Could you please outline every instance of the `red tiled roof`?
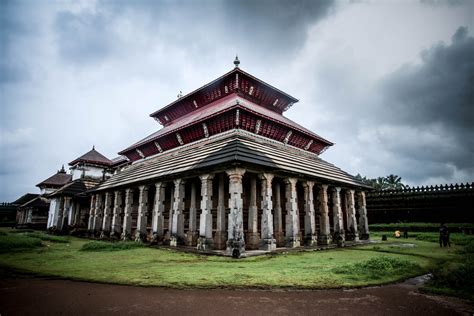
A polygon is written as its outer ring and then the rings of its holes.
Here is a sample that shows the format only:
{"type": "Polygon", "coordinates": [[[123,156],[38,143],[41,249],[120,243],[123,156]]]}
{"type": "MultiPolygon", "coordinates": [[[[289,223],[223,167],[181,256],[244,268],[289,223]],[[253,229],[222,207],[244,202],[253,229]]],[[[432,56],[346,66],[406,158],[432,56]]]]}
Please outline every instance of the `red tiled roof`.
{"type": "Polygon", "coordinates": [[[69,163],[70,166],[72,166],[79,162],[84,162],[89,163],[106,166],[110,166],[112,163],[112,161],[94,149],[96,148],[94,146],[91,150],[80,157],[76,159],[69,163]]]}
{"type": "Polygon", "coordinates": [[[219,113],[238,105],[258,114],[276,121],[316,138],[329,145],[333,145],[333,143],[325,139],[304,127],[284,116],[278,113],[255,104],[253,102],[239,98],[237,95],[233,94],[218,100],[205,106],[198,111],[189,113],[170,125],[164,127],[156,132],[151,134],[143,139],[125,149],[120,152],[121,155],[127,151],[149,142],[169,133],[180,129],[186,126],[197,123],[202,120],[213,116],[219,113]]]}

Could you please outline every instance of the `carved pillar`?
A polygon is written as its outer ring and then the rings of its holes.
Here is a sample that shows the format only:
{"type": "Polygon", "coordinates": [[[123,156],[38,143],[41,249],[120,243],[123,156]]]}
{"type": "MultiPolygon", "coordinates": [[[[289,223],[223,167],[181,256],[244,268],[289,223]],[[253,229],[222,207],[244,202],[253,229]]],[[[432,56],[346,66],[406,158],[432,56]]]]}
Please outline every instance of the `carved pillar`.
{"type": "Polygon", "coordinates": [[[132,222],[132,215],[133,193],[133,189],[129,188],[125,190],[125,199],[124,216],[123,221],[122,236],[122,240],[131,240],[132,222]]]}
{"type": "Polygon", "coordinates": [[[111,231],[111,238],[115,239],[119,238],[121,233],[122,233],[122,221],[121,217],[123,212],[122,201],[122,191],[115,191],[114,194],[114,204],[112,221],[111,226],[112,226],[111,231]]]}
{"type": "Polygon", "coordinates": [[[79,202],[76,202],[75,205],[74,220],[73,225],[74,227],[78,227],[81,226],[81,206],[79,202]]]}
{"type": "Polygon", "coordinates": [[[342,189],[339,187],[335,187],[332,192],[333,211],[334,233],[334,239],[333,241],[339,244],[344,242],[344,238],[343,217],[341,205],[340,190],[342,189]]]}
{"type": "Polygon", "coordinates": [[[347,240],[358,241],[359,238],[358,233],[355,205],[355,191],[353,190],[348,190],[347,192],[346,190],[347,210],[347,218],[348,232],[346,232],[346,238],[347,240]]]}
{"type": "Polygon", "coordinates": [[[273,235],[273,216],[272,212],[273,208],[272,195],[272,186],[273,174],[265,173],[260,175],[261,183],[262,207],[261,230],[261,249],[271,251],[276,249],[276,241],[273,235]]]}
{"type": "Polygon", "coordinates": [[[87,230],[88,228],[89,233],[92,232],[93,228],[93,221],[95,214],[95,203],[96,195],[91,195],[90,207],[89,212],[88,225],[87,230]]]}
{"type": "Polygon", "coordinates": [[[320,203],[319,205],[320,215],[320,230],[318,242],[321,245],[327,245],[331,243],[330,226],[329,218],[328,197],[327,193],[328,185],[322,184],[320,190],[320,195],[319,199],[320,203]]]}
{"type": "Polygon", "coordinates": [[[71,197],[68,209],[68,217],[66,223],[67,226],[70,227],[74,225],[75,213],[75,209],[76,203],[73,202],[71,197]]]}
{"type": "Polygon", "coordinates": [[[229,177],[229,194],[230,192],[229,206],[230,212],[228,216],[228,236],[226,253],[235,257],[240,257],[245,251],[245,244],[243,224],[243,202],[242,195],[243,191],[242,184],[242,177],[246,170],[242,168],[235,168],[230,170],[226,171],[229,177]]]}
{"type": "Polygon", "coordinates": [[[201,207],[200,224],[199,237],[197,245],[197,249],[204,251],[212,249],[214,243],[212,237],[212,222],[213,224],[211,209],[212,211],[212,180],[214,175],[210,174],[200,175],[201,183],[201,207]]]}
{"type": "Polygon", "coordinates": [[[54,216],[54,220],[53,227],[57,228],[56,229],[56,230],[61,231],[63,222],[64,204],[64,197],[62,196],[61,195],[58,199],[57,205],[54,216]]]}
{"type": "Polygon", "coordinates": [[[164,182],[159,182],[155,184],[156,190],[154,201],[154,205],[152,217],[152,221],[153,241],[155,243],[163,241],[164,235],[164,212],[165,208],[164,204],[165,198],[165,190],[166,186],[164,182]]]}
{"type": "Polygon", "coordinates": [[[298,207],[297,202],[297,194],[296,187],[297,179],[293,178],[286,178],[286,189],[285,193],[286,197],[286,208],[287,212],[286,219],[286,247],[290,247],[292,248],[300,246],[299,229],[298,207]]]}
{"type": "Polygon", "coordinates": [[[168,229],[167,233],[165,237],[165,240],[169,241],[171,240],[171,236],[173,217],[174,198],[174,185],[171,185],[170,193],[171,195],[170,200],[170,204],[168,212],[168,229]]]}
{"type": "Polygon", "coordinates": [[[225,249],[226,245],[226,231],[225,233],[226,225],[226,219],[225,196],[225,177],[224,173],[219,175],[218,190],[218,195],[217,218],[217,223],[215,239],[216,244],[215,247],[217,249],[225,249]]]}
{"type": "Polygon", "coordinates": [[[173,209],[172,226],[171,233],[170,246],[178,246],[178,244],[183,244],[185,236],[184,233],[184,216],[183,212],[185,203],[184,204],[185,192],[184,181],[181,179],[175,179],[174,182],[174,194],[173,209]]]}
{"type": "Polygon", "coordinates": [[[196,183],[192,181],[191,186],[190,206],[189,209],[189,229],[187,233],[186,232],[187,244],[189,246],[196,246],[197,244],[198,234],[196,225],[197,221],[197,211],[196,200],[197,196],[196,187],[196,183]]]}
{"type": "Polygon", "coordinates": [[[104,213],[102,226],[100,238],[104,238],[110,236],[111,223],[112,217],[112,192],[105,192],[104,213]]]}
{"type": "Polygon", "coordinates": [[[137,226],[135,234],[135,241],[140,242],[146,241],[147,237],[147,224],[148,202],[148,186],[144,185],[139,187],[139,204],[138,211],[137,226]]]}
{"type": "Polygon", "coordinates": [[[258,218],[257,195],[257,182],[256,176],[252,174],[250,177],[250,196],[248,214],[248,233],[246,247],[249,249],[258,249],[259,244],[258,223],[258,218]]]}
{"type": "Polygon", "coordinates": [[[310,246],[317,246],[317,239],[316,224],[314,204],[314,197],[313,193],[314,181],[306,181],[303,183],[304,193],[304,200],[305,216],[304,220],[305,228],[305,235],[304,237],[305,245],[310,246]]]}
{"type": "Polygon", "coordinates": [[[282,211],[281,202],[281,189],[280,182],[276,181],[274,184],[274,202],[275,200],[274,209],[274,234],[277,246],[282,248],[285,244],[283,229],[282,211]]]}
{"type": "Polygon", "coordinates": [[[102,196],[101,194],[97,194],[95,210],[94,222],[93,227],[94,233],[95,235],[100,234],[101,228],[102,228],[103,214],[104,211],[103,206],[102,196]]]}
{"type": "Polygon", "coordinates": [[[358,193],[358,205],[359,219],[359,223],[360,239],[365,240],[369,239],[369,232],[368,223],[367,212],[366,203],[365,192],[361,191],[359,192],[358,193]]]}
{"type": "Polygon", "coordinates": [[[68,225],[69,213],[71,205],[71,197],[63,197],[62,217],[58,228],[61,231],[65,231],[68,229],[68,225]]]}

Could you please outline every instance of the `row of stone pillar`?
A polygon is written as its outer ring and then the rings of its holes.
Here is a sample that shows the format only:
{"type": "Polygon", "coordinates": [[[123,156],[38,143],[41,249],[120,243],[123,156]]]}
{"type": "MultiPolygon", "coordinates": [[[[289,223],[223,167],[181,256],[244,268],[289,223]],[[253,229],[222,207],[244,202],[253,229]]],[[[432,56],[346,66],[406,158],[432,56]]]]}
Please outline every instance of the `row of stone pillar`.
{"type": "MultiPolygon", "coordinates": [[[[185,182],[182,178],[172,181],[174,186],[169,225],[169,239],[171,247],[182,243],[193,244],[197,241],[197,249],[205,251],[215,248],[221,249],[225,244],[228,254],[240,254],[245,251],[245,242],[243,216],[243,193],[242,178],[245,172],[244,168],[233,168],[226,171],[229,181],[229,199],[228,203],[229,213],[226,219],[224,180],[224,173],[218,177],[218,197],[215,239],[213,236],[212,198],[214,174],[205,174],[200,176],[201,185],[200,220],[199,234],[197,228],[196,184],[191,183],[191,200],[189,210],[189,231],[184,233],[185,182]]],[[[131,236],[132,232],[132,218],[133,188],[125,189],[125,205],[122,206],[122,191],[106,192],[104,202],[99,194],[92,195],[88,228],[91,232],[101,232],[101,236],[109,236],[126,240],[145,240],[147,236],[148,186],[139,186],[138,216],[135,236],[131,236]],[[114,194],[114,204],[112,207],[112,194],[114,194]]],[[[314,181],[303,181],[304,195],[304,241],[300,240],[299,210],[297,201],[296,178],[286,178],[285,183],[286,211],[284,240],[287,247],[297,247],[303,243],[310,246],[318,244],[327,244],[331,242],[328,199],[328,185],[320,184],[320,232],[317,234],[313,191],[314,181]]],[[[263,173],[259,175],[261,182],[261,220],[260,235],[258,231],[258,212],[256,190],[256,177],[250,179],[250,196],[248,232],[248,243],[253,244],[259,243],[260,249],[271,250],[276,249],[276,239],[283,239],[283,223],[279,181],[272,185],[274,174],[263,173]],[[275,207],[273,203],[273,186],[275,190],[275,207]]],[[[332,191],[332,203],[335,241],[343,240],[347,236],[354,240],[358,239],[358,224],[363,237],[368,237],[367,215],[364,192],[359,192],[359,223],[356,223],[355,190],[346,190],[347,221],[350,232],[344,233],[343,216],[341,205],[341,188],[335,187],[332,191]]],[[[157,182],[151,221],[154,242],[164,240],[165,182],[157,182]]]]}

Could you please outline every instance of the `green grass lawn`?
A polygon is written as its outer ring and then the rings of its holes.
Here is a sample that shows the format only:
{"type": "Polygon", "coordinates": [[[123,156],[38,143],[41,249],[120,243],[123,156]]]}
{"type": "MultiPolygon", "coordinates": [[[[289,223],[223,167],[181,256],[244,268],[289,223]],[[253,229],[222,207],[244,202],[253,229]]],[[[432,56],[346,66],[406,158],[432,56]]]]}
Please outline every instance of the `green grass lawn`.
{"type": "MultiPolygon", "coordinates": [[[[22,272],[55,277],[88,281],[146,286],[158,286],[182,288],[193,287],[205,288],[224,287],[240,288],[244,287],[265,288],[326,288],[353,287],[388,283],[425,273],[433,269],[442,261],[455,260],[461,255],[459,246],[440,249],[437,243],[412,238],[405,240],[390,238],[387,242],[358,247],[321,251],[278,254],[240,259],[192,254],[166,249],[153,248],[127,243],[116,243],[100,242],[70,237],[53,237],[40,232],[14,233],[8,229],[1,229],[0,234],[0,265],[4,270],[22,272]]],[[[374,236],[374,240],[380,240],[380,233],[374,236]]]]}

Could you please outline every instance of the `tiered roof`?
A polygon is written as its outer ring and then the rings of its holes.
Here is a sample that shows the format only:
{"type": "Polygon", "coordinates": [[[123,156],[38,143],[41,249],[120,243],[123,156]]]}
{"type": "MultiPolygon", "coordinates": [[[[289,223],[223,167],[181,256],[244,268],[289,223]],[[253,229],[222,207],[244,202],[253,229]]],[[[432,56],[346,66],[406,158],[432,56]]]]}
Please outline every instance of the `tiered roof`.
{"type": "Polygon", "coordinates": [[[164,107],[150,115],[163,125],[163,128],[118,153],[134,161],[157,154],[205,138],[236,128],[241,129],[317,154],[334,144],[282,115],[282,113],[299,100],[258,79],[237,67],[228,73],[164,107]]]}
{"type": "Polygon", "coordinates": [[[43,181],[37,184],[36,186],[40,188],[44,187],[53,188],[58,188],[71,181],[72,179],[72,175],[66,173],[64,166],[57,172],[57,173],[43,181]]]}
{"type": "Polygon", "coordinates": [[[93,146],[93,148],[88,152],[78,158],[74,160],[69,163],[70,166],[73,166],[79,163],[87,163],[102,166],[108,167],[112,165],[112,161],[97,151],[95,150],[95,146],[93,146]]]}

